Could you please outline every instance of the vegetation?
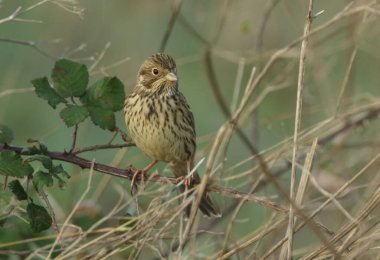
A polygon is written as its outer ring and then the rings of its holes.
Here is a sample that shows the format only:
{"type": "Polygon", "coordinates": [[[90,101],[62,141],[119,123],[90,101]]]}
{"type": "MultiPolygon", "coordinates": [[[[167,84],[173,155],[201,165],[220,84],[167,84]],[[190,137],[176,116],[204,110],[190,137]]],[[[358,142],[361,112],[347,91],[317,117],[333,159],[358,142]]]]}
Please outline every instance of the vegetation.
{"type": "Polygon", "coordinates": [[[0,141],[0,259],[70,259],[75,258],[158,259],[379,259],[380,150],[379,145],[379,64],[380,9],[377,3],[366,1],[271,1],[133,1],[112,0],[104,4],[71,0],[40,0],[23,2],[4,0],[0,3],[0,141]],[[145,167],[149,161],[133,144],[125,131],[122,109],[125,95],[134,87],[138,67],[145,58],[158,51],[170,53],[177,61],[181,89],[192,107],[198,135],[196,164],[203,180],[189,199],[177,193],[178,182],[163,163],[150,172],[148,181],[139,179],[137,186],[129,187],[135,169],[145,167]],[[197,201],[204,189],[209,189],[222,210],[222,217],[208,219],[194,212],[187,220],[182,211],[191,200],[197,201]]]}

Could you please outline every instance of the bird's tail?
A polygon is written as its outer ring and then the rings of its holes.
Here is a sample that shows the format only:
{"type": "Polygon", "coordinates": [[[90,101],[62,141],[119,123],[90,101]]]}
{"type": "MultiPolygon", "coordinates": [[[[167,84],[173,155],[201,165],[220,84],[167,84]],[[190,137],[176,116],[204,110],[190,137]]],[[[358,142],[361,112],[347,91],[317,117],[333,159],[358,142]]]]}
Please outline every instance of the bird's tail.
{"type": "MultiPolygon", "coordinates": [[[[220,217],[221,215],[219,208],[216,205],[211,199],[210,195],[209,195],[206,190],[202,197],[199,206],[199,208],[203,214],[209,217],[220,217]]],[[[186,207],[185,212],[187,217],[189,217],[191,212],[192,206],[193,201],[189,206],[186,207]]],[[[182,193],[185,192],[185,185],[181,185],[179,188],[182,193]]],[[[186,195],[186,197],[190,196],[192,192],[191,193],[186,195]]]]}
{"type": "MultiPolygon", "coordinates": [[[[203,214],[209,217],[220,217],[221,215],[220,209],[217,206],[212,200],[210,194],[205,190],[200,202],[199,207],[199,208],[203,214]]],[[[187,175],[187,167],[182,165],[172,165],[171,167],[173,172],[176,177],[185,176],[187,175]]],[[[195,172],[192,177],[191,185],[187,187],[189,189],[191,189],[196,185],[200,183],[200,178],[197,172],[195,172]]],[[[192,207],[193,201],[185,210],[187,216],[189,218],[192,207]]],[[[182,193],[186,191],[186,185],[182,184],[179,188],[181,192],[182,193]]],[[[188,192],[186,196],[186,198],[190,196],[193,192],[188,192]]]]}

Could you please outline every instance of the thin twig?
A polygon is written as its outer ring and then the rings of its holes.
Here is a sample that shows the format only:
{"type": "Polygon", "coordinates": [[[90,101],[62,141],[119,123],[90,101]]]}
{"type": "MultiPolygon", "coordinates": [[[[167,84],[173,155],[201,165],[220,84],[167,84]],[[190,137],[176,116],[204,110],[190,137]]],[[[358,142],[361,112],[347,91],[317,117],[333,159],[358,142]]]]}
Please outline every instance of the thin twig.
{"type": "MultiPolygon", "coordinates": [[[[295,196],[296,192],[296,163],[298,144],[298,133],[300,129],[301,123],[302,104],[304,83],[306,53],[308,42],[308,36],[310,32],[311,25],[313,18],[313,0],[309,0],[309,5],[308,12],[304,28],[304,40],[302,41],[299,62],[299,68],[297,90],[297,97],[296,106],[295,121],[293,142],[292,165],[291,169],[290,188],[290,199],[293,200],[295,196]]],[[[290,205],[289,212],[288,227],[287,231],[288,241],[285,247],[287,247],[286,256],[283,254],[281,259],[292,259],[293,243],[293,236],[294,214],[294,209],[292,205],[290,205]]]]}
{"type": "Polygon", "coordinates": [[[94,168],[94,161],[92,161],[90,167],[90,171],[89,173],[87,186],[85,190],[79,199],[70,213],[67,217],[63,225],[61,230],[57,236],[51,248],[47,257],[47,259],[50,259],[51,255],[53,252],[58,242],[61,238],[65,229],[69,222],[72,218],[77,209],[84,199],[89,192],[91,187],[92,181],[93,172],[94,168]]]}
{"type": "Polygon", "coordinates": [[[8,89],[0,92],[0,98],[2,98],[6,96],[16,94],[20,94],[32,92],[34,91],[34,88],[23,88],[21,89],[8,89]]]}
{"type": "MultiPolygon", "coordinates": [[[[374,196],[371,196],[371,197],[364,207],[360,210],[358,215],[355,220],[355,221],[349,223],[342,227],[338,233],[332,238],[328,241],[331,246],[339,241],[352,230],[361,224],[364,219],[371,213],[373,212],[380,203],[380,188],[374,192],[374,196]]],[[[326,246],[327,245],[323,246],[317,250],[302,258],[303,260],[307,260],[316,259],[317,256],[326,250],[326,246]]]]}
{"type": "Polygon", "coordinates": [[[78,154],[86,152],[101,150],[110,149],[118,149],[128,147],[135,146],[135,144],[131,142],[130,143],[114,144],[107,144],[95,145],[82,148],[75,148],[72,152],[72,154],[78,155],[78,154]]]}
{"type": "MultiPolygon", "coordinates": [[[[347,114],[343,119],[345,123],[333,131],[324,135],[320,136],[319,141],[320,146],[326,145],[337,137],[359,127],[368,122],[377,118],[380,114],[380,106],[376,105],[378,106],[367,108],[364,110],[359,110],[355,112],[361,114],[360,116],[356,117],[352,114],[347,114]],[[355,118],[350,121],[349,117],[355,118]]],[[[222,215],[223,213],[224,218],[215,218],[207,225],[206,229],[210,230],[218,224],[225,218],[227,214],[231,213],[236,207],[239,202],[237,199],[224,209],[222,215]]],[[[291,163],[287,162],[283,167],[281,167],[272,173],[274,178],[277,178],[290,169],[291,163]]],[[[259,182],[259,184],[254,192],[256,192],[266,186],[269,182],[269,180],[265,179],[259,182]]],[[[278,246],[280,246],[287,241],[287,238],[284,238],[278,246]]],[[[172,247],[174,252],[179,245],[175,243],[172,247]]],[[[303,225],[297,227],[295,232],[301,228],[307,223],[303,222],[303,225]]],[[[203,235],[205,233],[200,233],[199,236],[203,235]]]]}
{"type": "Polygon", "coordinates": [[[101,51],[95,60],[91,65],[89,68],[89,73],[93,73],[92,72],[98,65],[101,61],[105,55],[108,49],[110,48],[111,44],[110,42],[107,42],[105,46],[101,51]]]}
{"type": "Polygon", "coordinates": [[[197,31],[190,23],[183,14],[179,14],[178,18],[181,25],[191,33],[189,34],[191,34],[202,43],[206,45],[209,44],[208,40],[207,40],[198,32],[197,31]]]}
{"type": "Polygon", "coordinates": [[[176,0],[176,2],[174,4],[173,12],[168,25],[165,33],[160,45],[159,52],[164,52],[168,41],[173,28],[177,18],[180,12],[183,1],[184,0],[176,0]]]}
{"type": "Polygon", "coordinates": [[[14,20],[21,12],[20,12],[22,8],[21,7],[20,5],[19,7],[17,7],[13,13],[7,17],[2,19],[0,19],[0,24],[14,20]]]}
{"type": "MultiPolygon", "coordinates": [[[[237,217],[242,208],[246,201],[247,200],[241,199],[238,204],[234,210],[234,211],[231,218],[230,219],[228,225],[226,229],[224,241],[222,247],[220,251],[220,255],[217,257],[219,258],[223,255],[227,247],[232,231],[234,225],[237,217]]],[[[247,194],[253,194],[251,193],[255,190],[258,183],[258,180],[250,189],[249,193],[247,194]]]]}
{"type": "MultiPolygon", "coordinates": [[[[342,119],[346,123],[340,125],[332,131],[330,131],[324,135],[320,136],[320,145],[323,145],[331,141],[336,137],[352,130],[352,129],[360,127],[365,122],[368,124],[369,121],[375,119],[380,113],[380,107],[374,107],[374,105],[362,108],[362,110],[358,109],[350,114],[345,115],[342,119]]],[[[49,151],[46,155],[54,159],[70,162],[83,168],[91,168],[91,162],[86,161],[79,157],[74,155],[69,155],[64,153],[54,152],[49,151]]],[[[94,170],[95,170],[117,176],[120,176],[124,178],[129,178],[133,173],[133,171],[129,169],[123,170],[105,165],[98,164],[94,164],[94,170]]],[[[14,151],[20,154],[26,155],[24,151],[27,150],[20,147],[5,146],[0,144],[0,149],[6,149],[14,151]]],[[[160,177],[157,181],[161,181],[166,183],[170,182],[175,183],[177,179],[173,178],[160,177]]],[[[153,182],[156,177],[152,178],[153,182]]],[[[244,199],[244,196],[240,197],[244,199]]]]}
{"type": "MultiPolygon", "coordinates": [[[[345,73],[340,89],[336,105],[335,116],[337,116],[339,112],[340,107],[345,93],[346,93],[346,89],[348,85],[350,77],[352,73],[351,73],[353,69],[354,63],[357,53],[358,48],[357,44],[356,39],[353,39],[354,43],[352,49],[349,59],[346,69],[345,73]]],[[[368,17],[368,14],[364,14],[362,20],[363,23],[368,17]]],[[[354,34],[358,31],[356,30],[352,32],[352,37],[358,36],[354,34]]]]}
{"type": "Polygon", "coordinates": [[[227,13],[229,2],[228,0],[225,0],[222,5],[221,12],[217,29],[213,37],[206,47],[204,55],[204,61],[206,68],[206,74],[208,78],[211,88],[219,106],[222,111],[227,118],[231,117],[230,116],[230,112],[228,106],[225,101],[221,92],[220,86],[217,80],[216,74],[213,66],[211,56],[212,50],[220,37],[225,21],[227,13]]]}
{"type": "Polygon", "coordinates": [[[129,61],[130,61],[131,58],[129,57],[124,57],[124,58],[117,61],[109,65],[104,66],[100,66],[100,68],[96,70],[91,71],[90,74],[91,76],[96,75],[100,73],[102,73],[104,75],[108,75],[106,71],[110,69],[112,69],[121,65],[129,61]]]}
{"type": "Polygon", "coordinates": [[[249,193],[240,192],[232,189],[216,187],[211,187],[210,186],[209,191],[213,191],[218,193],[227,195],[227,196],[231,197],[245,201],[250,201],[266,207],[269,208],[273,209],[279,212],[288,212],[288,209],[281,205],[265,198],[256,196],[249,193]]]}
{"type": "Polygon", "coordinates": [[[38,47],[36,43],[37,42],[31,41],[24,41],[12,39],[2,38],[0,38],[0,42],[10,43],[20,45],[26,46],[30,47],[39,53],[51,60],[55,60],[57,58],[52,55],[51,55],[43,50],[43,49],[38,47]]]}
{"type": "MultiPolygon", "coordinates": [[[[43,189],[41,187],[38,191],[39,194],[44,201],[46,205],[50,215],[52,219],[52,224],[54,229],[57,234],[57,236],[60,232],[60,230],[57,223],[54,211],[49,200],[47,195],[43,189]]],[[[61,245],[61,250],[65,248],[65,246],[62,239],[59,239],[60,247],[61,245]]]]}
{"type": "MultiPolygon", "coordinates": [[[[319,137],[319,145],[325,145],[338,136],[352,130],[353,129],[359,127],[365,123],[375,119],[380,113],[380,107],[370,107],[366,110],[356,112],[362,114],[359,116],[355,116],[350,114],[346,115],[345,123],[327,135],[319,137]],[[350,120],[351,116],[355,119],[350,120]]],[[[91,162],[74,154],[70,154],[63,152],[47,151],[46,155],[52,158],[50,159],[68,162],[78,166],[83,169],[90,169],[92,164],[91,162]]],[[[119,177],[132,179],[134,173],[133,169],[129,168],[125,169],[121,169],[98,163],[94,163],[94,170],[104,173],[119,177]]],[[[26,148],[22,147],[12,146],[0,143],[0,149],[9,150],[13,151],[21,155],[28,155],[26,148]]],[[[149,180],[156,182],[171,183],[176,184],[180,181],[175,178],[166,177],[155,175],[149,180]]],[[[289,163],[284,168],[280,169],[273,173],[274,178],[289,169],[289,163]]],[[[111,144],[109,148],[113,148],[111,144]]]]}
{"type": "Polygon", "coordinates": [[[239,63],[236,76],[232,98],[230,109],[231,113],[233,113],[236,109],[240,92],[242,81],[245,64],[245,59],[243,58],[241,58],[239,63]]]}
{"type": "MultiPolygon", "coordinates": [[[[262,53],[263,49],[264,35],[269,19],[275,8],[280,1],[281,0],[274,0],[269,3],[270,5],[265,11],[259,27],[259,32],[257,37],[256,46],[256,52],[258,56],[262,53]]],[[[257,145],[259,141],[260,134],[259,125],[259,110],[255,109],[252,114],[252,139],[253,143],[257,145]]],[[[260,64],[258,64],[258,68],[260,71],[260,64]]]]}
{"type": "MultiPolygon", "coordinates": [[[[313,218],[319,213],[328,205],[332,202],[333,198],[335,198],[339,196],[344,191],[356,180],[365,173],[366,173],[369,168],[376,162],[380,159],[380,154],[376,156],[369,162],[356,174],[341,187],[330,197],[325,201],[315,210],[310,214],[309,218],[313,218]]],[[[287,241],[288,237],[286,237],[281,240],[269,250],[266,253],[263,257],[263,259],[267,258],[268,257],[276,250],[287,241]]],[[[294,232],[296,232],[306,225],[305,221],[301,223],[294,229],[294,232]]]]}
{"type": "Polygon", "coordinates": [[[76,145],[78,130],[78,124],[76,124],[74,128],[74,130],[72,138],[72,145],[69,151],[69,153],[72,153],[74,150],[76,145]]]}
{"type": "Polygon", "coordinates": [[[311,171],[313,161],[316,149],[317,148],[318,138],[315,138],[313,142],[309,152],[307,154],[305,159],[304,168],[303,166],[300,182],[297,193],[295,197],[295,202],[296,200],[297,205],[302,206],[307,186],[311,171]]]}
{"type": "Polygon", "coordinates": [[[273,11],[277,5],[280,1],[281,0],[273,0],[268,4],[270,4],[268,8],[265,11],[259,27],[259,31],[256,42],[256,50],[259,54],[262,50],[265,30],[268,23],[270,17],[273,11]]]}
{"type": "MultiPolygon", "coordinates": [[[[188,221],[183,234],[182,241],[187,241],[187,238],[190,233],[190,231],[193,226],[197,210],[202,198],[204,192],[205,192],[209,177],[211,173],[210,163],[213,159],[212,153],[216,156],[217,151],[216,147],[218,146],[215,141],[213,148],[210,154],[210,158],[208,162],[206,171],[202,179],[200,184],[197,188],[198,192],[196,194],[191,211],[188,221]]],[[[205,54],[205,60],[210,59],[210,55],[212,46],[218,41],[221,32],[225,22],[226,16],[228,10],[229,0],[225,0],[222,5],[221,12],[219,20],[218,28],[209,46],[207,46],[205,54]]],[[[184,248],[184,244],[180,242],[179,250],[182,250],[184,248]]],[[[229,114],[229,110],[225,103],[224,104],[225,108],[227,109],[226,113],[229,114]]],[[[223,136],[223,131],[219,131],[218,135],[223,136]]],[[[217,136],[214,140],[218,140],[217,136]]]]}
{"type": "Polygon", "coordinates": [[[330,193],[321,187],[316,179],[312,176],[311,177],[311,182],[316,189],[322,194],[328,198],[331,198],[332,201],[335,205],[348,220],[354,221],[353,217],[347,212],[338,200],[330,193]]]}
{"type": "MultiPolygon", "coordinates": [[[[93,162],[83,158],[79,157],[74,154],[62,153],[58,152],[48,151],[45,155],[55,160],[65,161],[76,165],[84,169],[92,169],[104,173],[123,178],[132,179],[135,172],[133,168],[122,169],[98,163],[93,162]]],[[[242,199],[275,209],[276,210],[282,212],[287,211],[284,207],[274,202],[261,197],[259,197],[245,193],[226,188],[214,187],[209,187],[209,191],[221,193],[237,199],[242,199]]],[[[183,180],[172,177],[166,177],[158,175],[151,175],[149,181],[155,182],[166,183],[171,183],[176,185],[183,180]]],[[[25,149],[19,147],[11,146],[0,144],[0,149],[10,150],[22,155],[26,155],[25,149]]],[[[137,176],[136,179],[141,180],[137,176]]]]}

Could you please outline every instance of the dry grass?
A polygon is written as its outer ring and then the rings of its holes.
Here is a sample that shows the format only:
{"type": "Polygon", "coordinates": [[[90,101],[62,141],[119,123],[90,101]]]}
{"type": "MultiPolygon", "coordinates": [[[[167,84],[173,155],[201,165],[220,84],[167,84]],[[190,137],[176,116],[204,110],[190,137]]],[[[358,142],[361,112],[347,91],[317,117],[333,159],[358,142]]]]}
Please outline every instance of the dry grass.
{"type": "MultiPolygon", "coordinates": [[[[187,199],[175,192],[177,181],[154,173],[149,183],[142,183],[137,193],[132,196],[118,183],[110,184],[108,174],[91,200],[97,201],[108,184],[120,196],[110,210],[85,230],[73,224],[72,217],[79,213],[92,188],[93,169],[100,169],[94,162],[89,167],[87,187],[71,211],[56,219],[56,234],[11,242],[0,246],[0,252],[24,256],[28,259],[50,259],[54,254],[56,259],[145,259],[149,257],[158,259],[380,259],[379,245],[380,239],[380,206],[380,158],[378,120],[380,113],[380,100],[373,96],[369,98],[354,94],[355,84],[352,79],[356,60],[358,56],[358,44],[363,36],[360,29],[364,22],[376,27],[380,19],[380,9],[377,4],[366,1],[353,2],[345,6],[324,22],[313,25],[320,17],[310,1],[309,10],[305,10],[304,33],[282,48],[262,53],[260,66],[256,64],[258,57],[242,57],[237,53],[222,51],[217,45],[231,2],[226,0],[221,4],[219,22],[215,33],[210,41],[202,37],[180,12],[183,1],[175,1],[171,19],[160,48],[164,49],[175,23],[184,27],[190,35],[204,44],[205,52],[203,58],[207,75],[220,109],[226,118],[213,136],[211,149],[206,152],[205,173],[193,196],[187,199]],[[305,109],[302,105],[308,86],[319,86],[310,82],[320,78],[319,72],[325,70],[318,59],[318,47],[329,41],[328,36],[332,28],[356,17],[347,30],[354,30],[353,37],[344,38],[339,44],[350,46],[342,78],[334,91],[337,95],[322,98],[333,99],[331,113],[324,113],[304,126],[303,122],[315,113],[323,111],[327,101],[315,107],[305,109]],[[294,134],[270,147],[259,150],[253,140],[251,121],[254,114],[271,95],[296,85],[290,75],[298,70],[295,112],[287,116],[294,124],[294,134]],[[191,199],[197,206],[205,189],[212,191],[223,208],[223,218],[205,220],[194,208],[188,220],[184,219],[182,212],[191,199]],[[238,70],[234,87],[234,96],[230,105],[223,97],[222,89],[218,80],[219,75],[213,64],[214,56],[237,65],[238,70]],[[250,154],[232,166],[226,166],[231,140],[235,135],[250,154]],[[7,250],[18,245],[31,244],[43,241],[43,246],[27,251],[7,250]],[[291,64],[281,66],[283,73],[272,77],[277,64],[285,60],[291,64]],[[264,216],[251,215],[254,207],[265,207],[264,216]],[[249,68],[251,73],[247,81],[243,81],[245,68],[249,68]],[[258,227],[252,222],[256,217],[264,218],[258,227]],[[298,69],[293,66],[295,57],[299,60],[298,69]]],[[[124,63],[127,58],[99,70],[98,66],[109,45],[107,44],[103,52],[95,59],[91,71],[96,74],[124,63]]],[[[28,88],[0,93],[0,99],[18,93],[30,92],[28,88]]],[[[116,157],[113,166],[117,169],[125,150],[116,157]]],[[[19,9],[11,17],[0,20],[2,24],[20,15],[19,9]]],[[[272,18],[268,11],[261,26],[265,28],[266,22],[272,18]]],[[[272,1],[267,10],[273,10],[280,1],[272,1]]],[[[117,175],[112,168],[101,171],[117,175]]],[[[61,8],[65,1],[55,1],[61,8]]],[[[255,131],[261,131],[256,124],[255,131]]]]}

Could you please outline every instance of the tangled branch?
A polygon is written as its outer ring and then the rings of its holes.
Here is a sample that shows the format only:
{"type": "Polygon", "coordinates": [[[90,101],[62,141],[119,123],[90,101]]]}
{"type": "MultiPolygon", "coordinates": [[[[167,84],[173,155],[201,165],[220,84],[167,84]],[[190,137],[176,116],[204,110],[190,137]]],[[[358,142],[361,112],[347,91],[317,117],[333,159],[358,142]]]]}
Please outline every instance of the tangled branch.
{"type": "MultiPolygon", "coordinates": [[[[130,180],[131,181],[136,170],[132,165],[124,169],[110,166],[105,164],[93,162],[77,155],[77,153],[73,153],[53,151],[47,151],[45,155],[55,160],[71,163],[83,169],[92,169],[99,172],[110,175],[130,180]]],[[[359,116],[356,117],[350,120],[349,119],[345,120],[345,124],[342,125],[334,131],[325,136],[320,138],[320,144],[324,144],[332,140],[336,137],[362,125],[367,122],[376,118],[380,115],[380,106],[375,107],[371,107],[359,116]]],[[[209,191],[218,193],[237,199],[249,201],[275,210],[279,212],[287,212],[287,208],[277,203],[265,198],[227,188],[216,187],[208,187],[209,191]]],[[[169,177],[153,174],[149,177],[149,181],[163,183],[169,183],[174,185],[178,184],[181,180],[173,177],[169,177]]],[[[119,148],[133,145],[132,143],[114,145],[110,144],[106,145],[97,145],[79,150],[81,152],[93,151],[99,149],[106,149],[119,148]]],[[[26,149],[22,147],[4,144],[0,144],[0,150],[9,150],[21,155],[28,155],[26,149]]],[[[289,169],[289,163],[286,166],[274,173],[274,177],[279,175],[289,169]]],[[[139,175],[135,180],[141,180],[139,175]]],[[[266,185],[261,183],[260,185],[266,185]]]]}

